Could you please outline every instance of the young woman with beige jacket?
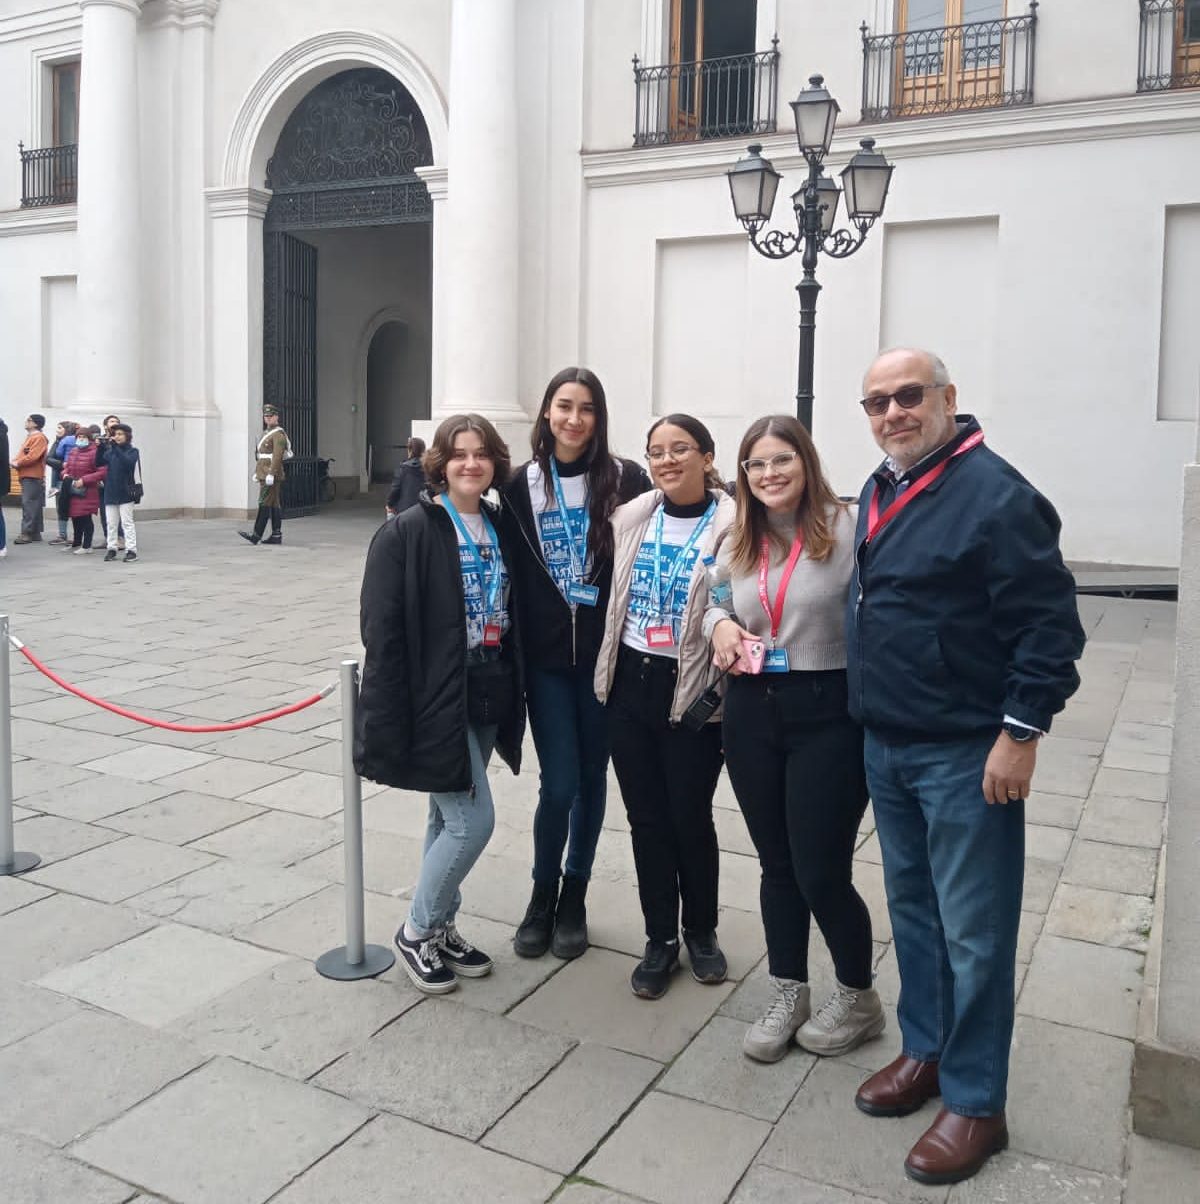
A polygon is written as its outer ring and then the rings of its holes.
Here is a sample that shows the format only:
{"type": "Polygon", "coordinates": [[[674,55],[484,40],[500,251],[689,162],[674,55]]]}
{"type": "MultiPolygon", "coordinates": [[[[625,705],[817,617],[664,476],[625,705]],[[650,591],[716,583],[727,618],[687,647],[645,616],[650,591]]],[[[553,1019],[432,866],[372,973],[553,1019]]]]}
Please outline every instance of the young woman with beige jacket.
{"type": "Polygon", "coordinates": [[[707,984],[723,982],[728,966],[717,941],[718,846],[712,819],[712,799],[723,761],[719,711],[697,732],[679,724],[685,710],[717,678],[701,623],[709,599],[703,562],[732,522],[734,506],[713,470],[714,442],[704,425],[686,414],[660,418],[648,433],[646,455],[655,489],[620,506],[613,514],[614,570],[604,636],[596,663],[595,694],[607,707],[613,764],[628,815],[647,939],[644,957],[632,973],[631,986],[637,996],[656,1000],[665,993],[678,962],[680,913],[694,979],[707,984]]]}

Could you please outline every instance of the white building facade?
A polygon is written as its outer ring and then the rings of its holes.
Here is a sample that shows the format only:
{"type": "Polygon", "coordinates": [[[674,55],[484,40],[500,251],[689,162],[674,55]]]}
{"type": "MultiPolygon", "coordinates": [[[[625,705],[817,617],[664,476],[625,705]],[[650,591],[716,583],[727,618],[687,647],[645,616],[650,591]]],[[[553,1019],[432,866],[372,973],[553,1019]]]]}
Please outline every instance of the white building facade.
{"type": "Polygon", "coordinates": [[[309,489],[317,455],[334,458],[333,475],[358,489],[389,474],[410,431],[457,409],[475,408],[500,422],[520,455],[546,379],[564,364],[587,364],[606,382],[616,448],[636,456],[652,416],[687,410],[711,425],[725,474],[750,418],[795,407],[798,259],[771,263],[756,254],[733,216],[724,172],[756,141],[784,176],[774,222],[791,226],[790,194],[804,176],[787,103],[819,71],[843,109],[828,165],[834,174],[868,136],[896,167],[885,213],[854,257],[819,263],[814,433],[837,489],[854,493],[878,456],[857,403],[863,369],[879,346],[913,342],[939,350],[992,443],[1057,503],[1070,558],[1133,564],[1178,564],[1182,469],[1195,449],[1200,380],[1200,2],[1190,0],[598,0],[0,0],[0,158],[0,413],[16,430],[27,412],[94,421],[113,411],[136,427],[151,510],[240,515],[250,504],[249,462],[263,398],[281,401],[299,456],[296,490],[309,489]]]}

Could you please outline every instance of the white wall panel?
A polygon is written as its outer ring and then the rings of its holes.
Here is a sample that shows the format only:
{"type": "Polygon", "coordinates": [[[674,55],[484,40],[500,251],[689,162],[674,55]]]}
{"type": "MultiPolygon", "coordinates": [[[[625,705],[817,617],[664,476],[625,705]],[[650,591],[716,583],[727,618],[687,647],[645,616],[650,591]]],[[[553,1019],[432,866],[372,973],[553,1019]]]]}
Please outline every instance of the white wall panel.
{"type": "Polygon", "coordinates": [[[74,402],[77,396],[75,347],[77,343],[76,276],[59,276],[42,278],[42,378],[41,405],[45,408],[61,408],[74,402]]]}
{"type": "Polygon", "coordinates": [[[1196,337],[1197,317],[1200,313],[1200,209],[1199,205],[1167,208],[1165,226],[1164,267],[1157,412],[1159,420],[1196,420],[1200,401],[1200,342],[1196,337]]]}

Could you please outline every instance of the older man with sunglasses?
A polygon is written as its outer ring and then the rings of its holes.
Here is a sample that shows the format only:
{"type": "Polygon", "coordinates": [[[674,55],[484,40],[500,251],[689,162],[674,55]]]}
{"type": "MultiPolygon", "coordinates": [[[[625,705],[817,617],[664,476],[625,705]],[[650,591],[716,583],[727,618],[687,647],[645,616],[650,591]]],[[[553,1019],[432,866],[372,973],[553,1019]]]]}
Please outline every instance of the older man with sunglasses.
{"type": "Polygon", "coordinates": [[[866,730],[865,755],[901,981],[898,1014],[903,1054],[860,1086],[855,1104],[873,1116],[905,1116],[940,1094],[941,1110],[905,1160],[907,1175],[926,1184],[948,1184],[968,1178],[1008,1142],[1005,1108],[1024,859],[1024,807],[1035,765],[1037,741],[1079,684],[1075,665],[1084,644],[1071,576],[1061,558],[1056,510],[1014,468],[984,444],[984,433],[975,418],[956,413],[956,388],[940,358],[926,351],[902,347],[881,353],[866,373],[862,405],[885,459],[861,492],[856,540],[856,564],[847,605],[850,707],[866,730]]]}

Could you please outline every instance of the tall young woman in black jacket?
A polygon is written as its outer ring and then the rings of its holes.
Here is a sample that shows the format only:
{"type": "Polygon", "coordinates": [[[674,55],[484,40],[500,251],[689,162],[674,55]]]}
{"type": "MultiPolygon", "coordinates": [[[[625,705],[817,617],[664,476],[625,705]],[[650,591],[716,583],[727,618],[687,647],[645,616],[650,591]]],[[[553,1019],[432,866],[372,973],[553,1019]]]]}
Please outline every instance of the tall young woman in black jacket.
{"type": "Polygon", "coordinates": [[[549,947],[560,958],[575,958],[587,948],[585,896],[605,810],[609,752],[605,712],[593,693],[595,663],[602,636],[612,573],[611,514],[618,505],[651,488],[641,465],[609,454],[607,401],[601,381],[588,369],[572,367],[559,371],[548,383],[531,436],[533,458],[517,469],[504,493],[518,520],[521,537],[515,563],[524,647],[529,718],[540,766],[539,802],[534,820],[533,894],[513,944],[518,955],[541,957],[549,947]]]}
{"type": "Polygon", "coordinates": [[[515,535],[508,514],[482,497],[509,470],[509,452],[490,422],[476,414],[451,416],[440,425],[423,463],[433,491],[377,531],[368,554],[361,595],[361,629],[365,655],[357,719],[355,763],[360,775],[389,786],[430,792],[424,856],[409,915],[394,938],[404,967],[417,989],[433,994],[454,990],[458,976],[477,977],[491,972],[491,958],[462,939],[456,927],[461,884],[491,838],[495,811],[485,769],[494,748],[516,774],[524,730],[521,667],[509,572],[515,535]]]}

